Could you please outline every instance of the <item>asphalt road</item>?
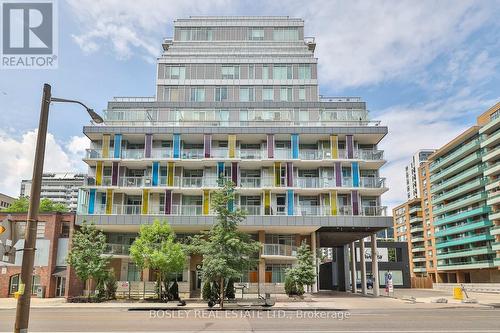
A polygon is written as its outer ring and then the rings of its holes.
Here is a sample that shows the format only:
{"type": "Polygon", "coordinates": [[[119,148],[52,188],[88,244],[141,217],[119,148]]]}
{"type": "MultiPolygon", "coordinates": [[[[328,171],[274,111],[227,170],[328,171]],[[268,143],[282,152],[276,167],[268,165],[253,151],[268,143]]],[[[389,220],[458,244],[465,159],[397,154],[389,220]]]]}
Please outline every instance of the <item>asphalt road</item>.
{"type": "MultiPolygon", "coordinates": [[[[351,312],[273,311],[268,312],[262,311],[204,311],[198,310],[151,313],[147,311],[130,312],[125,309],[111,308],[88,309],[78,308],[51,308],[49,309],[33,309],[31,315],[30,332],[143,332],[159,331],[168,332],[226,332],[230,331],[245,332],[257,331],[298,332],[309,332],[313,331],[332,332],[451,332],[455,333],[468,332],[480,333],[487,332],[500,332],[500,309],[472,308],[384,310],[356,310],[351,312]]],[[[0,332],[12,332],[15,310],[0,310],[0,332]]]]}

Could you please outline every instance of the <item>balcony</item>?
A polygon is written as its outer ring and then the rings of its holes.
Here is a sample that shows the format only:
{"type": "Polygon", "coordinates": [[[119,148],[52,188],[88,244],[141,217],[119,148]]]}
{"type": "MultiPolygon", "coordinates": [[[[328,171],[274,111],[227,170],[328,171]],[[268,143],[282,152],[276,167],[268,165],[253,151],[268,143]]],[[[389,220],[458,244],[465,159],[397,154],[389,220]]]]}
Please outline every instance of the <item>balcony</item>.
{"type": "Polygon", "coordinates": [[[113,205],[113,214],[122,215],[140,215],[142,211],[142,205],[132,204],[129,204],[125,205],[113,205]]]}
{"type": "Polygon", "coordinates": [[[241,177],[240,180],[240,187],[245,188],[260,188],[261,186],[261,177],[241,177]]]}
{"type": "Polygon", "coordinates": [[[122,152],[122,159],[143,159],[144,157],[144,149],[123,149],[122,152]]]}
{"type": "Polygon", "coordinates": [[[265,155],[263,150],[257,149],[240,149],[238,155],[241,159],[251,159],[249,160],[255,159],[259,160],[264,158],[265,155]]]}
{"type": "Polygon", "coordinates": [[[434,220],[434,226],[439,226],[458,221],[462,220],[479,215],[486,214],[490,211],[490,208],[486,206],[482,206],[484,207],[472,208],[468,208],[466,209],[453,214],[447,215],[440,218],[435,217],[434,220]]]}
{"type": "MultiPolygon", "coordinates": [[[[181,187],[186,188],[201,188],[204,181],[204,177],[182,177],[182,183],[181,187]]],[[[217,181],[216,183],[215,178],[213,178],[216,187],[217,181]]],[[[212,179],[207,179],[207,181],[210,181],[212,179]]]]}
{"type": "Polygon", "coordinates": [[[466,257],[481,255],[493,254],[494,252],[490,247],[486,246],[470,248],[450,251],[440,252],[437,253],[436,256],[438,260],[453,258],[466,257]]]}
{"type": "Polygon", "coordinates": [[[500,225],[496,225],[498,226],[494,226],[490,229],[490,233],[492,236],[499,235],[500,235],[500,225]]]}
{"type": "MultiPolygon", "coordinates": [[[[329,151],[314,149],[299,149],[299,159],[304,160],[318,160],[331,159],[331,152],[329,151]]],[[[339,158],[340,156],[342,154],[339,154],[339,158]]]]}
{"type": "Polygon", "coordinates": [[[367,188],[385,188],[385,178],[371,177],[360,177],[360,187],[367,188]]]}
{"type": "Polygon", "coordinates": [[[262,257],[288,257],[291,259],[295,259],[297,254],[297,248],[296,246],[281,244],[263,244],[262,249],[262,257]]]}
{"type": "Polygon", "coordinates": [[[423,232],[424,230],[424,228],[422,227],[414,227],[410,229],[410,233],[423,232]]]}
{"type": "Polygon", "coordinates": [[[447,270],[468,269],[472,269],[491,268],[495,267],[494,261],[492,260],[482,260],[480,261],[456,262],[441,264],[438,261],[438,269],[441,270],[447,270]]]}
{"type": "Polygon", "coordinates": [[[440,215],[450,211],[458,209],[462,207],[466,207],[473,204],[487,199],[487,192],[477,192],[479,193],[474,193],[458,199],[453,202],[438,206],[438,207],[433,209],[434,216],[440,215]]]}
{"type": "Polygon", "coordinates": [[[387,207],[385,206],[362,206],[361,209],[361,215],[366,216],[386,216],[387,207]]]}
{"type": "Polygon", "coordinates": [[[457,187],[442,193],[441,195],[435,195],[433,198],[433,204],[437,204],[445,200],[449,200],[461,195],[484,186],[486,183],[486,179],[482,178],[480,178],[470,181],[457,187]]]}
{"type": "Polygon", "coordinates": [[[170,147],[166,147],[164,148],[153,148],[151,151],[151,158],[156,159],[161,159],[172,158],[172,150],[170,147]]]}
{"type": "Polygon", "coordinates": [[[117,256],[129,256],[130,254],[130,245],[124,244],[120,244],[106,243],[106,249],[105,247],[104,255],[117,256]]]}
{"type": "Polygon", "coordinates": [[[434,162],[430,165],[430,171],[435,172],[438,168],[442,168],[477,149],[480,145],[480,139],[475,139],[456,150],[445,157],[438,160],[434,162]]]}
{"type": "Polygon", "coordinates": [[[486,165],[484,173],[485,176],[491,176],[500,174],[500,162],[493,163],[495,164],[490,163],[487,165],[486,165]]]}
{"type": "Polygon", "coordinates": [[[484,233],[482,234],[477,234],[464,236],[446,240],[440,239],[439,238],[436,242],[436,249],[438,249],[462,245],[478,242],[483,241],[493,240],[495,238],[488,233],[484,233]]]}
{"type": "Polygon", "coordinates": [[[198,216],[202,215],[203,210],[203,206],[201,205],[172,205],[172,215],[194,216],[198,216]]]}
{"type": "Polygon", "coordinates": [[[239,208],[246,213],[246,215],[256,216],[260,216],[262,213],[262,209],[260,205],[256,206],[257,205],[243,205],[239,207],[239,208]]]}
{"type": "Polygon", "coordinates": [[[419,247],[413,247],[411,251],[413,253],[419,252],[423,252],[425,251],[425,247],[421,246],[417,246],[419,247]]]}
{"type": "Polygon", "coordinates": [[[326,211],[321,209],[321,206],[305,205],[298,205],[295,209],[295,210],[294,214],[300,216],[315,216],[330,215],[326,211]]]}
{"type": "Polygon", "coordinates": [[[204,157],[204,150],[202,149],[183,149],[182,151],[181,158],[184,159],[203,159],[204,157]]]}
{"type": "Polygon", "coordinates": [[[88,159],[101,159],[102,157],[102,149],[86,149],[86,153],[85,158],[88,159]]]}
{"type": "Polygon", "coordinates": [[[119,186],[122,187],[147,187],[152,186],[152,181],[151,177],[139,176],[124,176],[126,177],[121,177],[119,180],[119,186]]]}
{"type": "Polygon", "coordinates": [[[291,159],[291,149],[277,148],[274,151],[274,159],[291,159]]]}
{"type": "Polygon", "coordinates": [[[445,180],[440,183],[433,183],[431,187],[431,193],[437,193],[446,189],[457,185],[482,174],[485,168],[485,167],[481,165],[477,165],[470,168],[451,178],[445,180]]]}
{"type": "Polygon", "coordinates": [[[384,158],[384,152],[381,150],[356,150],[354,153],[354,158],[364,160],[383,160],[384,158]]]}
{"type": "Polygon", "coordinates": [[[444,178],[455,174],[467,168],[480,161],[481,161],[481,152],[475,152],[461,159],[457,163],[453,164],[448,168],[441,171],[442,172],[432,174],[430,178],[432,183],[434,183],[444,178]]]}
{"type": "Polygon", "coordinates": [[[500,131],[495,132],[497,133],[493,133],[489,135],[488,135],[487,139],[486,139],[481,143],[481,147],[493,147],[499,143],[500,141],[500,131]]]}
{"type": "Polygon", "coordinates": [[[480,220],[482,221],[468,223],[466,222],[459,225],[437,231],[435,233],[435,237],[442,237],[473,230],[487,227],[492,225],[492,223],[488,220],[480,220]]]}
{"type": "Polygon", "coordinates": [[[412,235],[411,239],[411,243],[416,243],[425,241],[424,240],[423,235],[419,236],[421,237],[413,237],[412,235]]]}
{"type": "Polygon", "coordinates": [[[321,187],[320,181],[319,177],[297,177],[295,180],[295,187],[302,188],[317,188],[321,187]]]}
{"type": "Polygon", "coordinates": [[[212,148],[210,152],[210,157],[213,158],[229,158],[229,151],[227,147],[219,147],[215,148],[212,148]]]}

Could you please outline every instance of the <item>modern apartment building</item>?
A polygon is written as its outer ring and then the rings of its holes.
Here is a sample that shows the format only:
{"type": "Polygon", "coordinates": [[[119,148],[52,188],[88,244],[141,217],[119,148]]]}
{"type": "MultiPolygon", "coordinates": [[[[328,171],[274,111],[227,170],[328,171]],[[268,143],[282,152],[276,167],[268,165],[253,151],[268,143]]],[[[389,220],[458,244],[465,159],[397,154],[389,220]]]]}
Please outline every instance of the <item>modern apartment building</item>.
{"type": "Polygon", "coordinates": [[[418,178],[418,169],[423,162],[427,160],[430,155],[436,150],[433,149],[423,149],[416,152],[412,157],[411,161],[405,168],[406,187],[407,195],[407,199],[411,200],[419,197],[420,191],[420,184],[418,178]]]}
{"type": "MultiPolygon", "coordinates": [[[[86,174],[78,173],[69,173],[60,172],[56,173],[44,173],[43,175],[41,189],[41,198],[47,198],[57,203],[62,203],[66,205],[70,211],[75,212],[77,208],[78,194],[79,189],[84,185],[86,174]]],[[[23,196],[29,196],[31,191],[31,180],[22,180],[21,184],[20,195],[23,196]]]]}
{"type": "MultiPolygon", "coordinates": [[[[347,245],[393,225],[381,203],[381,195],[388,190],[378,170],[386,163],[378,144],[388,132],[379,122],[369,120],[365,102],[357,97],[320,97],[318,91],[318,72],[314,38],[304,37],[304,22],[300,19],[284,17],[246,17],[193,17],[174,21],[174,37],[163,40],[163,53],[158,60],[156,97],[116,98],[108,103],[104,124],[85,126],[84,132],[92,142],[84,161],[89,165],[89,180],[80,192],[77,223],[86,220],[95,224],[106,233],[113,265],[121,281],[154,280],[149,271],[140,272],[130,260],[128,250],[142,224],[150,223],[155,219],[168,220],[180,238],[208,229],[214,221],[210,197],[221,178],[233,181],[237,188],[234,206],[247,212],[247,217],[241,228],[263,244],[258,267],[251,268],[241,279],[251,286],[257,282],[278,288],[284,280],[284,271],[296,262],[296,248],[304,240],[314,248],[334,248],[347,255],[347,245]]],[[[201,257],[191,256],[179,284],[181,293],[193,296],[199,293],[201,257]]],[[[332,284],[348,287],[348,275],[337,274],[332,284]]],[[[343,255],[341,259],[344,273],[349,256],[343,255]]]]}
{"type": "Polygon", "coordinates": [[[494,223],[498,206],[494,203],[498,195],[499,151],[498,117],[500,102],[477,118],[477,123],[429,157],[429,165],[432,199],[432,209],[438,271],[438,282],[500,282],[500,273],[495,251],[496,246],[494,223]]]}

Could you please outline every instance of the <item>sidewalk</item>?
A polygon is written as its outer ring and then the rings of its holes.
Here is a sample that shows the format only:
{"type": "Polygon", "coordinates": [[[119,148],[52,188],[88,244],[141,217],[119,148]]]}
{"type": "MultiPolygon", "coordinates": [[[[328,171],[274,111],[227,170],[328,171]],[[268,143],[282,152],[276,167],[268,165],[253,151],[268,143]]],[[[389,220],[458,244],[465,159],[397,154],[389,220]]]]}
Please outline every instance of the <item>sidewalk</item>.
{"type": "MultiPolygon", "coordinates": [[[[500,305],[500,295],[492,294],[470,293],[469,297],[477,300],[478,304],[469,304],[456,300],[445,292],[426,289],[399,289],[394,293],[394,297],[383,296],[376,298],[359,294],[354,295],[350,293],[338,292],[327,292],[313,295],[309,301],[294,301],[286,302],[279,299],[272,309],[279,310],[294,310],[298,309],[321,310],[331,310],[382,309],[442,308],[451,307],[480,307],[500,305]],[[434,303],[437,298],[446,298],[449,303],[434,303]]],[[[177,309],[182,310],[207,309],[207,302],[197,301],[187,301],[186,307],[178,307],[176,302],[164,303],[154,303],[119,301],[113,301],[102,303],[67,303],[61,298],[44,299],[32,298],[31,303],[31,308],[103,308],[144,309],[148,308],[157,309],[177,309]]],[[[0,309],[16,309],[16,300],[12,298],[0,298],[0,309]]],[[[236,307],[240,309],[251,309],[251,307],[236,307]]],[[[228,308],[235,308],[235,305],[228,304],[228,308]]]]}

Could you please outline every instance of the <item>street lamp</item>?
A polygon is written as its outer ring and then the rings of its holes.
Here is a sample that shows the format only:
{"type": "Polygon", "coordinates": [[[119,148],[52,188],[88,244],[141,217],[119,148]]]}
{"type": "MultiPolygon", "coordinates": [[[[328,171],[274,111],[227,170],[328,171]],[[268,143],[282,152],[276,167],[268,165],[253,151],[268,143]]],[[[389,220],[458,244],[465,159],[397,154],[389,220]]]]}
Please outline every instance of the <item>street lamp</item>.
{"type": "Polygon", "coordinates": [[[33,273],[36,239],[37,224],[40,200],[41,185],[42,179],[47,130],[48,124],[48,115],[51,102],[57,102],[74,103],[82,105],[87,111],[95,123],[102,123],[103,119],[95,112],[79,101],[51,97],[51,86],[48,84],[44,84],[36,146],[29,206],[27,220],[27,224],[26,228],[21,271],[21,280],[19,286],[19,296],[17,302],[15,325],[14,333],[24,333],[28,331],[29,314],[31,295],[31,284],[33,273]]]}

